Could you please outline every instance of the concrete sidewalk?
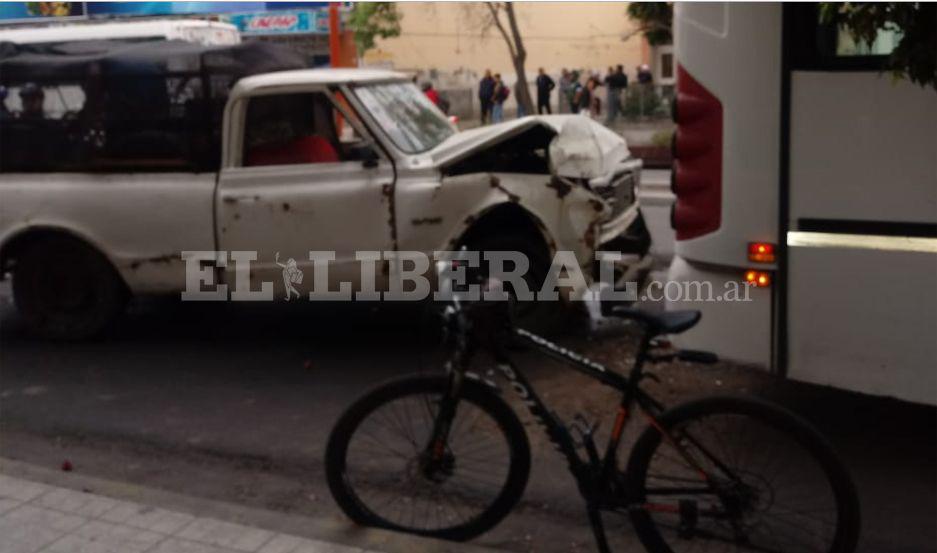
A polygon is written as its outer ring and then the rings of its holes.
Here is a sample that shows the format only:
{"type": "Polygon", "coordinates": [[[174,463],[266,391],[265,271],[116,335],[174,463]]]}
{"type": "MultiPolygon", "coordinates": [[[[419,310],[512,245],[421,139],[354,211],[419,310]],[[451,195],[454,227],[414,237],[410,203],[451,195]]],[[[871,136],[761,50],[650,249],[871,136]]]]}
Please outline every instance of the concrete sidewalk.
{"type": "Polygon", "coordinates": [[[258,511],[80,475],[53,471],[4,459],[0,476],[0,553],[327,553],[474,552],[483,553],[484,549],[465,544],[457,544],[376,530],[264,511],[258,511]],[[299,535],[311,531],[343,539],[345,544],[299,535]],[[176,503],[186,509],[163,508],[176,503]],[[55,485],[66,480],[69,487],[55,485]],[[147,498],[136,502],[127,497],[147,498]],[[96,490],[108,490],[106,496],[96,490]]]}
{"type": "Polygon", "coordinates": [[[348,553],[373,551],[314,540],[159,508],[44,484],[0,474],[0,553],[78,553],[239,553],[348,553]]]}

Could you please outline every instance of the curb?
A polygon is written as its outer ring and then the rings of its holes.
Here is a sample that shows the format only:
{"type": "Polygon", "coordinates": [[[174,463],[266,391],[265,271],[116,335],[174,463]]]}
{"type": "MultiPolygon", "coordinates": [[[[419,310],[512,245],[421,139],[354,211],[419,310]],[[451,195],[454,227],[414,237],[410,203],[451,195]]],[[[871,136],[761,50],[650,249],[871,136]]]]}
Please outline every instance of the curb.
{"type": "Polygon", "coordinates": [[[342,545],[391,553],[493,553],[497,550],[464,543],[458,543],[357,526],[349,522],[335,518],[301,516],[243,506],[236,504],[189,496],[178,493],[69,472],[56,471],[20,461],[0,457],[0,473],[32,481],[82,492],[89,492],[114,499],[134,502],[146,505],[263,529],[342,545]]]}

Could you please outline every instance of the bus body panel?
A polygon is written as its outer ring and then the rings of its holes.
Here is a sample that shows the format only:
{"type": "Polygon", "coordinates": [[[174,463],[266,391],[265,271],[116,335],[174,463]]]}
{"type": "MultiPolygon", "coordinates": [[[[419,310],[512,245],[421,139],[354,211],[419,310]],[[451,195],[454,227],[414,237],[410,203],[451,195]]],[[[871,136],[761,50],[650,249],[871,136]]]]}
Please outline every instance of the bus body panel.
{"type": "Polygon", "coordinates": [[[791,79],[790,164],[790,229],[797,229],[799,219],[933,223],[937,214],[937,95],[933,90],[905,81],[894,82],[890,75],[876,72],[829,72],[793,71],[791,79]]]}
{"type": "Polygon", "coordinates": [[[0,30],[0,41],[7,41],[19,44],[46,44],[94,40],[179,40],[206,45],[233,45],[241,42],[239,30],[232,24],[214,21],[175,19],[157,19],[142,21],[116,21],[100,23],[74,22],[64,25],[7,29],[0,30]]]}
{"type": "Polygon", "coordinates": [[[677,3],[675,9],[675,48],[680,65],[723,103],[723,153],[721,194],[722,217],[718,231],[688,240],[678,240],[675,246],[676,254],[684,259],[744,269],[747,263],[746,243],[750,241],[775,241],[778,233],[777,216],[777,199],[780,104],[780,36],[781,6],[772,4],[677,3]]]}
{"type": "MultiPolygon", "coordinates": [[[[760,367],[770,367],[772,346],[772,305],[771,290],[767,288],[749,288],[746,301],[693,301],[695,296],[686,292],[680,300],[672,301],[666,297],[667,309],[693,309],[702,311],[702,319],[694,328],[671,339],[679,347],[716,351],[721,357],[760,367]]],[[[739,284],[739,272],[731,269],[727,270],[715,266],[694,264],[679,257],[673,259],[668,271],[668,282],[689,283],[710,283],[715,295],[721,295],[730,283],[739,284]]],[[[693,288],[681,284],[681,289],[688,290],[693,288]]]]}
{"type": "Polygon", "coordinates": [[[937,395],[937,295],[937,254],[924,252],[888,251],[861,248],[791,247],[788,277],[789,349],[788,376],[794,379],[871,394],[889,396],[922,403],[934,403],[937,395]]]}
{"type": "MultiPolygon", "coordinates": [[[[677,4],[674,23],[677,58],[686,71],[720,101],[724,113],[721,221],[718,231],[688,240],[678,240],[668,276],[675,281],[711,281],[715,287],[741,277],[746,269],[774,270],[772,287],[753,291],[752,302],[667,301],[667,309],[700,309],[704,316],[698,327],[674,339],[678,346],[712,350],[727,358],[758,364],[798,380],[937,405],[937,237],[937,94],[906,81],[896,82],[876,68],[824,66],[825,60],[804,68],[795,63],[788,74],[782,66],[782,49],[799,48],[810,38],[799,31],[788,45],[782,39],[789,12],[779,4],[677,4]],[[752,263],[747,260],[747,242],[776,242],[783,252],[782,265],[752,263]],[[784,105],[784,82],[790,82],[788,103],[784,105]]],[[[799,7],[788,7],[801,24],[813,15],[799,7]]]]}
{"type": "Polygon", "coordinates": [[[862,392],[933,404],[937,396],[937,250],[926,247],[937,239],[911,239],[912,251],[902,251],[910,242],[901,236],[907,224],[937,223],[937,93],[875,71],[855,72],[792,71],[791,79],[790,166],[790,209],[788,251],[788,375],[792,378],[862,392]],[[894,226],[899,236],[876,236],[894,226]],[[800,231],[837,231],[814,233],[799,238],[800,231]]]}
{"type": "MultiPolygon", "coordinates": [[[[684,69],[723,103],[723,155],[721,189],[721,222],[717,231],[690,240],[677,240],[668,279],[682,282],[710,281],[717,290],[727,281],[740,281],[747,266],[747,242],[776,242],[778,234],[778,186],[780,110],[781,6],[776,4],[676,3],[674,21],[676,58],[684,69]]],[[[681,347],[713,350],[727,358],[768,367],[772,365],[772,301],[768,290],[757,290],[750,302],[701,302],[682,300],[667,302],[667,309],[698,309],[704,315],[696,327],[673,339],[681,347]]]]}

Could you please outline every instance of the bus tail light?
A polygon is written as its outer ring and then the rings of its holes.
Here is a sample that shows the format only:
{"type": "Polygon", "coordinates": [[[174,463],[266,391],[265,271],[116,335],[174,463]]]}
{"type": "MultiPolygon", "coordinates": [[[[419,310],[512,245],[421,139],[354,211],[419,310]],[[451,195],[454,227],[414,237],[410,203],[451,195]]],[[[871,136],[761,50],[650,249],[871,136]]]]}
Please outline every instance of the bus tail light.
{"type": "Polygon", "coordinates": [[[748,270],[745,274],[745,282],[754,287],[767,287],[771,285],[771,275],[768,271],[748,270]]]}
{"type": "Polygon", "coordinates": [[[723,114],[722,103],[678,64],[677,69],[677,92],[672,111],[677,127],[672,140],[673,165],[672,188],[676,196],[671,219],[678,240],[691,239],[716,231],[721,225],[721,207],[723,114]]]}
{"type": "Polygon", "coordinates": [[[772,263],[776,262],[775,247],[774,243],[760,242],[750,242],[748,245],[748,260],[752,262],[763,263],[772,263]]]}

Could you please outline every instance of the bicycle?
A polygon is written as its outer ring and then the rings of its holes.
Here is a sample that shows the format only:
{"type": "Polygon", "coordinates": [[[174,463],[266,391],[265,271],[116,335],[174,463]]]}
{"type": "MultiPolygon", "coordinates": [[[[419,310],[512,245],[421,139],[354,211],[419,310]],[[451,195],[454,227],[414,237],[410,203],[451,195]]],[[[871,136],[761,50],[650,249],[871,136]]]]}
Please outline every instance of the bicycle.
{"type": "Polygon", "coordinates": [[[761,400],[730,396],[708,397],[667,409],[644,390],[640,383],[655,376],[643,370],[646,364],[675,360],[710,363],[718,359],[708,352],[667,349],[659,336],[682,333],[700,321],[699,311],[679,311],[654,314],[603,301],[602,313],[635,321],[644,329],[631,371],[624,375],[511,324],[506,302],[480,302],[463,307],[457,300],[445,309],[444,322],[454,343],[445,374],[409,376],[388,382],[363,396],[344,413],[331,432],[326,453],[328,487],[339,506],[355,523],[458,541],[471,539],[495,526],[514,508],[524,492],[530,468],[530,447],[523,425],[492,383],[467,369],[475,352],[486,349],[494,358],[495,365],[568,463],[583,498],[599,552],[611,551],[603,515],[613,513],[627,515],[644,549],[656,553],[688,550],[851,553],[857,546],[860,523],[859,502],[851,477],[829,444],[812,426],[787,410],[761,400]],[[622,394],[604,455],[600,455],[593,437],[596,427],[579,417],[569,426],[550,410],[509,356],[514,340],[562,362],[622,394]],[[636,405],[649,423],[632,448],[624,471],[618,465],[618,447],[636,405]],[[770,456],[762,473],[743,461],[757,460],[759,450],[770,456]],[[762,449],[761,438],[781,439],[784,447],[769,443],[762,449]],[[776,480],[793,471],[795,479],[787,485],[776,480]],[[801,499],[803,511],[790,502],[801,499]],[[789,470],[795,460],[806,464],[789,470]],[[813,486],[804,494],[798,486],[813,486]]]}

